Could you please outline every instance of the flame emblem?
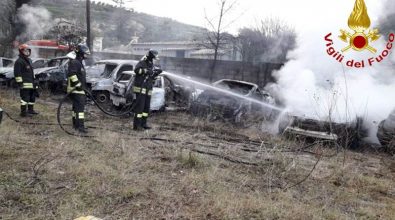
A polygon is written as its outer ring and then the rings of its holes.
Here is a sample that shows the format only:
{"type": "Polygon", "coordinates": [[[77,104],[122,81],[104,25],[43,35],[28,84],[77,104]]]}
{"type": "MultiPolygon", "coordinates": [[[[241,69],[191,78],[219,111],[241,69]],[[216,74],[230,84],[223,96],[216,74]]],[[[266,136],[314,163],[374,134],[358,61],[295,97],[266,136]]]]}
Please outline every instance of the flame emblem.
{"type": "Polygon", "coordinates": [[[348,21],[348,27],[354,31],[354,33],[351,33],[345,30],[341,29],[340,31],[341,35],[339,37],[341,40],[349,44],[348,46],[342,49],[342,52],[345,52],[352,48],[357,51],[361,51],[366,49],[375,54],[377,51],[376,49],[369,45],[369,43],[375,41],[380,38],[379,31],[378,29],[369,29],[371,24],[371,23],[364,0],[356,0],[353,11],[350,15],[348,21]]]}

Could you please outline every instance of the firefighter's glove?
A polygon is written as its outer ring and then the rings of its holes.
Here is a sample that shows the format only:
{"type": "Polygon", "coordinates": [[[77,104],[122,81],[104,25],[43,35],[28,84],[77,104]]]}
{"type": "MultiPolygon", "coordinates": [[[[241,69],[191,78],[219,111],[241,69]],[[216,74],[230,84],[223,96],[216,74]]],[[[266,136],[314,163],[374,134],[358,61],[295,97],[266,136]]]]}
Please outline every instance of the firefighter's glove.
{"type": "Polygon", "coordinates": [[[148,76],[152,76],[153,72],[153,70],[151,69],[146,69],[145,71],[148,76]]]}
{"type": "Polygon", "coordinates": [[[23,88],[23,82],[17,82],[17,86],[21,89],[23,88]]]}

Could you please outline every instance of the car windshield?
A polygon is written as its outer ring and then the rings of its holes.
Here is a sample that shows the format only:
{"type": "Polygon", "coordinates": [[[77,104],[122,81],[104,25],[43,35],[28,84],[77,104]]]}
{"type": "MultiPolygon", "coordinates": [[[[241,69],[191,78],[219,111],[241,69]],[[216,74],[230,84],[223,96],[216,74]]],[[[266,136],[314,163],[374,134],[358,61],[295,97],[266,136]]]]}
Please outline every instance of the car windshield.
{"type": "Polygon", "coordinates": [[[99,68],[101,74],[100,75],[101,77],[108,78],[112,75],[111,74],[113,71],[117,66],[116,64],[109,63],[105,64],[103,63],[99,63],[101,64],[97,64],[94,66],[98,65],[100,65],[96,67],[99,68]]]}
{"type": "Polygon", "coordinates": [[[6,67],[13,67],[14,63],[14,61],[12,60],[3,59],[3,66],[6,67]]]}
{"type": "Polygon", "coordinates": [[[32,62],[32,65],[34,69],[38,68],[42,68],[45,67],[45,60],[36,60],[32,62]]]}
{"type": "Polygon", "coordinates": [[[62,60],[60,59],[53,59],[48,62],[48,67],[57,67],[61,65],[62,64],[62,60]]]}
{"type": "Polygon", "coordinates": [[[253,85],[243,83],[234,81],[222,81],[214,84],[215,87],[217,87],[234,92],[239,94],[246,95],[253,89],[253,85]]]}

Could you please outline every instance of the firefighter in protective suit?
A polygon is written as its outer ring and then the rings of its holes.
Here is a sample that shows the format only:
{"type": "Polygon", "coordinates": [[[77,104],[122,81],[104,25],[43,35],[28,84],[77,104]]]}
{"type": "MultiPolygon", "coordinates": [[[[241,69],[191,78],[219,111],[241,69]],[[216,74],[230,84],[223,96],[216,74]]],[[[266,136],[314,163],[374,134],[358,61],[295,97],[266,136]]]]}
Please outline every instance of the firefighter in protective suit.
{"type": "Polygon", "coordinates": [[[31,49],[25,44],[19,45],[19,57],[16,61],[14,65],[14,72],[15,80],[18,85],[20,89],[21,105],[21,110],[20,114],[22,118],[23,117],[39,114],[34,109],[35,99],[38,94],[36,90],[37,89],[37,85],[35,81],[35,76],[33,70],[31,59],[29,57],[31,54],[31,49]]]}
{"type": "Polygon", "coordinates": [[[136,96],[136,101],[134,109],[134,113],[133,130],[151,129],[147,124],[147,120],[149,115],[151,95],[154,81],[156,78],[162,71],[161,69],[154,69],[153,60],[158,58],[158,52],[155,50],[149,50],[147,54],[142,58],[136,66],[134,70],[135,74],[133,85],[133,91],[136,96]]]}
{"type": "Polygon", "coordinates": [[[67,92],[70,93],[70,97],[72,101],[72,120],[74,129],[81,133],[88,133],[84,125],[85,117],[84,111],[86,102],[86,95],[84,89],[86,89],[86,74],[84,66],[82,62],[90,54],[90,50],[87,46],[82,44],[78,44],[74,51],[73,51],[66,55],[70,58],[68,67],[67,80],[67,92]]]}

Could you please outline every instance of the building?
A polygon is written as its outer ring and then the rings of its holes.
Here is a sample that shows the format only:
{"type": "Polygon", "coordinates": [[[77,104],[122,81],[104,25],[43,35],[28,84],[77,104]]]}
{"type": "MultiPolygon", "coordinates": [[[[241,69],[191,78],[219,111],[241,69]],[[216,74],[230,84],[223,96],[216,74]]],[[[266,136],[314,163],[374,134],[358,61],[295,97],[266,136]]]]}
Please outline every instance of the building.
{"type": "MultiPolygon", "coordinates": [[[[148,50],[153,49],[158,51],[161,57],[171,57],[184,58],[207,59],[214,59],[214,49],[207,49],[207,46],[200,42],[190,41],[168,42],[146,42],[138,43],[135,39],[126,46],[131,53],[135,55],[145,55],[148,50]]],[[[218,50],[218,60],[241,61],[241,56],[235,46],[231,44],[225,44],[224,49],[218,50]]]]}

